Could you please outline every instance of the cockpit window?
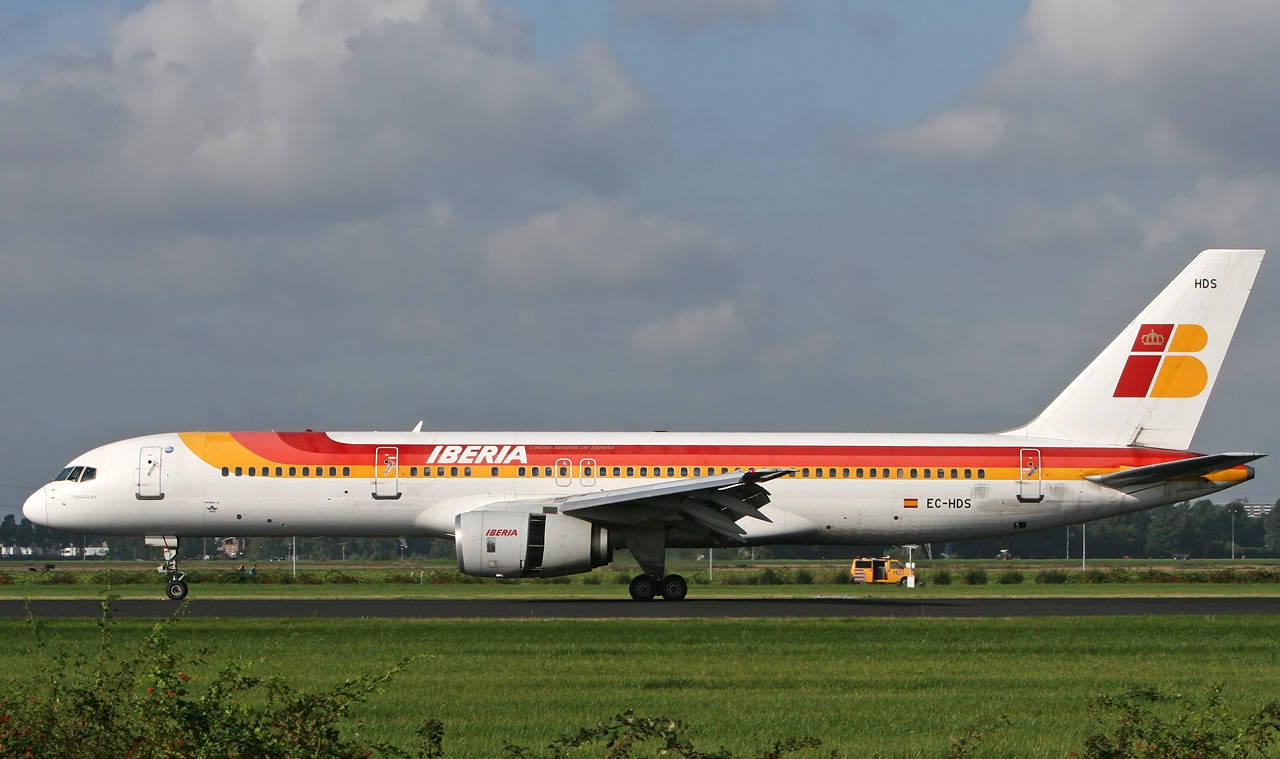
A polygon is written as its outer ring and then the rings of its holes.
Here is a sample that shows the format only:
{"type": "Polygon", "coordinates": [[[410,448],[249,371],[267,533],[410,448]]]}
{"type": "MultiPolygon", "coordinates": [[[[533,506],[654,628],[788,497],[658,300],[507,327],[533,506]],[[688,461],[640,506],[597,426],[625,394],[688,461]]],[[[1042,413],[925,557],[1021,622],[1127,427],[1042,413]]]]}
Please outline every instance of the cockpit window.
{"type": "Polygon", "coordinates": [[[73,467],[65,467],[54,479],[54,481],[85,482],[92,480],[96,478],[96,468],[92,467],[78,466],[73,467]]]}

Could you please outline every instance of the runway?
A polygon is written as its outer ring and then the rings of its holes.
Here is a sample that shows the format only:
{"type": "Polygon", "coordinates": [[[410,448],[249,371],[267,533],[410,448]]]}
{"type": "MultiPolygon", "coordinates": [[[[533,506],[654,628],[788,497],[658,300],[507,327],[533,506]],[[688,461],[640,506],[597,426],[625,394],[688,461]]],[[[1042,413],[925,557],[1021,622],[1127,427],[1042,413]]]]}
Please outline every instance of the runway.
{"type": "MultiPolygon", "coordinates": [[[[807,599],[706,599],[677,602],[614,600],[286,599],[189,600],[186,616],[202,618],[532,619],[630,619],[903,617],[926,618],[995,618],[1008,617],[1280,614],[1280,597],[1238,597],[913,599],[903,600],[844,597],[818,597],[807,599]]],[[[99,600],[37,600],[29,602],[32,613],[39,618],[91,618],[102,614],[99,600]]],[[[112,602],[112,615],[122,618],[159,618],[171,615],[178,605],[158,598],[154,600],[123,600],[112,602]]],[[[23,601],[0,600],[0,618],[24,617],[27,613],[23,601]]]]}

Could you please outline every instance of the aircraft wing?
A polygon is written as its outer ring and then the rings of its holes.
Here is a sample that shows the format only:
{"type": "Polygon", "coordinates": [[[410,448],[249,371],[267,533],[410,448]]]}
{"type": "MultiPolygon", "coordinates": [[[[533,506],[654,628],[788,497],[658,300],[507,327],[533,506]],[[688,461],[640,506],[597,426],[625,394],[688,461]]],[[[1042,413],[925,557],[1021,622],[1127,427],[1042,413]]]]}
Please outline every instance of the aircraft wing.
{"type": "Polygon", "coordinates": [[[1221,471],[1253,461],[1267,455],[1261,453],[1235,452],[1207,455],[1126,469],[1111,473],[1096,475],[1087,475],[1085,479],[1125,492],[1132,492],[1163,484],[1168,481],[1198,477],[1221,471]]]}
{"type": "Polygon", "coordinates": [[[708,533],[737,542],[743,542],[741,537],[746,531],[735,522],[745,516],[771,522],[759,509],[770,501],[769,492],[760,484],[792,473],[791,469],[756,469],[730,473],[544,499],[528,499],[488,505],[483,509],[504,510],[540,508],[545,513],[561,513],[612,529],[666,526],[676,526],[695,533],[708,533]]]}

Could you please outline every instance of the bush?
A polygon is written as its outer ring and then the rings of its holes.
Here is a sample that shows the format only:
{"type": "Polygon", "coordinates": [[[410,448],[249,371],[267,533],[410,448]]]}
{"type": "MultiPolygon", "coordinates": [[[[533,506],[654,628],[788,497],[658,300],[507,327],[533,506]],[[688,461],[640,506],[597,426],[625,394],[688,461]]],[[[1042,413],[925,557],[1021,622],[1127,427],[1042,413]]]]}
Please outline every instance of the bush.
{"type": "Polygon", "coordinates": [[[1068,573],[1064,571],[1055,569],[1045,569],[1036,573],[1036,582],[1042,584],[1064,584],[1068,582],[1068,573]]]}
{"type": "Polygon", "coordinates": [[[0,572],[0,585],[10,585],[14,584],[14,580],[11,573],[7,572],[0,572]]]}
{"type": "MultiPolygon", "coordinates": [[[[347,718],[350,706],[365,701],[413,661],[404,661],[380,675],[357,678],[317,693],[299,691],[278,678],[266,679],[249,675],[247,665],[232,661],[202,689],[188,673],[203,661],[202,654],[184,655],[185,648],[171,644],[167,630],[185,611],[185,604],[166,621],[156,624],[135,651],[119,654],[111,636],[112,626],[105,604],[100,627],[101,646],[89,654],[74,655],[48,644],[40,621],[31,621],[41,673],[26,680],[7,680],[0,684],[0,756],[52,757],[78,759],[107,756],[143,758],[209,756],[277,757],[308,756],[342,759],[371,756],[411,756],[405,749],[350,739],[360,733],[358,724],[340,730],[338,722],[347,718]]],[[[414,754],[427,757],[442,757],[443,728],[438,720],[427,720],[417,731],[423,746],[414,754]]]]}
{"type": "Polygon", "coordinates": [[[1022,572],[1017,570],[1008,570],[1000,572],[997,576],[997,582],[1002,585],[1021,584],[1024,580],[1024,576],[1022,572]]]}
{"type": "Polygon", "coordinates": [[[1092,584],[1107,583],[1110,579],[1109,575],[1102,570],[1096,569],[1091,569],[1080,573],[1078,576],[1079,583],[1092,584]]]}
{"type": "Polygon", "coordinates": [[[952,573],[947,569],[943,568],[930,573],[929,580],[932,584],[941,585],[950,585],[952,581],[952,573]]]}
{"type": "Polygon", "coordinates": [[[962,576],[963,583],[969,585],[985,585],[988,581],[988,574],[986,569],[978,567],[974,567],[965,570],[962,576]]]}
{"type": "Polygon", "coordinates": [[[1135,688],[1120,697],[1097,696],[1090,707],[1091,718],[1096,728],[1086,739],[1083,759],[1159,759],[1179,757],[1254,757],[1273,756],[1277,740],[1280,736],[1280,702],[1270,701],[1246,721],[1225,713],[1220,685],[1215,687],[1202,706],[1182,694],[1167,694],[1152,688],[1135,688]],[[1166,712],[1175,705],[1178,712],[1171,720],[1155,714],[1155,706],[1166,712]],[[1108,729],[1113,714],[1116,725],[1108,729]]]}
{"type": "Polygon", "coordinates": [[[582,580],[582,584],[587,585],[601,585],[601,575],[594,572],[590,572],[583,576],[582,580]]]}
{"type": "Polygon", "coordinates": [[[777,585],[784,584],[784,579],[778,571],[771,567],[765,567],[758,575],[757,583],[761,585],[777,585]]]}
{"type": "Polygon", "coordinates": [[[814,578],[813,573],[806,569],[799,569],[795,575],[795,583],[801,585],[808,585],[813,584],[814,578]]]}

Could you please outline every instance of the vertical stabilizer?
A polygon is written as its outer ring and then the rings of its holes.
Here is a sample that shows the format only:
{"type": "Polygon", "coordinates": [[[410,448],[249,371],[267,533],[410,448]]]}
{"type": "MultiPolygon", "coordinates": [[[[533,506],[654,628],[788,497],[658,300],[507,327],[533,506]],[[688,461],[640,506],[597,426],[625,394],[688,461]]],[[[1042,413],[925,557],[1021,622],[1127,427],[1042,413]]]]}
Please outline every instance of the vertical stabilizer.
{"type": "Polygon", "coordinates": [[[1206,250],[1199,254],[1038,417],[1024,427],[1004,434],[1105,444],[1137,445],[1188,450],[1264,255],[1264,250],[1206,250]]]}

